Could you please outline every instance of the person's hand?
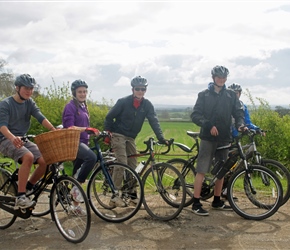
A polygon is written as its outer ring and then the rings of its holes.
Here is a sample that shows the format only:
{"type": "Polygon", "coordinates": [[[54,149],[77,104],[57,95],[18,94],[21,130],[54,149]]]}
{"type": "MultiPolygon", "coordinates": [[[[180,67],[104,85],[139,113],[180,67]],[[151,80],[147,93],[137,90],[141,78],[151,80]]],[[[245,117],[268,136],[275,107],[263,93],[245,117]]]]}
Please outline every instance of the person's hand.
{"type": "Polygon", "coordinates": [[[213,126],[210,131],[211,135],[214,136],[218,136],[218,134],[219,134],[217,129],[216,126],[213,126]]]}
{"type": "Polygon", "coordinates": [[[13,145],[17,148],[21,148],[24,144],[24,143],[21,139],[20,137],[14,137],[14,139],[12,141],[13,145]]]}
{"type": "Polygon", "coordinates": [[[241,125],[238,129],[239,132],[245,132],[249,130],[247,126],[243,125],[241,125]]]}

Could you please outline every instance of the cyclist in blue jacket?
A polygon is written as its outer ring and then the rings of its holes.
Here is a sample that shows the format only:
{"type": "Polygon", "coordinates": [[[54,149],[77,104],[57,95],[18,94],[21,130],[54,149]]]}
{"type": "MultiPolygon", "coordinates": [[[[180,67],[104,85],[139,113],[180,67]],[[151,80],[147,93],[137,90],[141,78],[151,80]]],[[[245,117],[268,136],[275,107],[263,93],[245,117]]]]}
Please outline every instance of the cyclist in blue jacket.
{"type": "MultiPolygon", "coordinates": [[[[240,99],[241,104],[243,105],[244,113],[244,118],[245,124],[248,128],[249,129],[260,130],[260,127],[257,126],[252,123],[250,117],[247,107],[240,99]]],[[[239,100],[242,92],[242,88],[239,84],[235,83],[234,83],[229,86],[228,87],[228,88],[233,90],[236,94],[238,98],[239,100]]],[[[232,128],[232,134],[233,138],[238,136],[238,131],[234,125],[233,123],[232,128]]],[[[262,135],[265,135],[263,132],[262,135]]]]}

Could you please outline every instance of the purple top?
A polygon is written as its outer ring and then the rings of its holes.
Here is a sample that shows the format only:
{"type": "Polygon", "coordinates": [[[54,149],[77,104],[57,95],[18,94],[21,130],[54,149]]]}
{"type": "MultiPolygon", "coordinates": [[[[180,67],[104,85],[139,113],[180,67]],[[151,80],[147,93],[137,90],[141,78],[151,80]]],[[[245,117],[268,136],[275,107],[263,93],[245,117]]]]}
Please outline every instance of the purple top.
{"type": "MultiPolygon", "coordinates": [[[[84,105],[80,104],[77,111],[76,105],[72,99],[65,107],[63,111],[62,118],[62,124],[64,128],[67,128],[72,126],[85,127],[89,127],[89,118],[87,109],[84,105]]],[[[89,138],[89,134],[85,132],[80,133],[80,142],[82,142],[88,145],[89,138]]]]}

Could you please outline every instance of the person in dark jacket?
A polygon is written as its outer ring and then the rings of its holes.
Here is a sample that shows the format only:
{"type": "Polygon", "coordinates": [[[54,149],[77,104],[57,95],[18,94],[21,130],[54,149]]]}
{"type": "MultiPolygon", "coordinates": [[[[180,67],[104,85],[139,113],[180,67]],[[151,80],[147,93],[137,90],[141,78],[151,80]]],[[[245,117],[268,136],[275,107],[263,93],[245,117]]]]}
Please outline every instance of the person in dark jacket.
{"type": "MultiPolygon", "coordinates": [[[[200,201],[201,188],[205,173],[209,172],[214,157],[216,161],[226,161],[228,154],[228,149],[216,151],[216,147],[225,146],[232,142],[231,126],[232,124],[232,117],[234,118],[236,126],[240,131],[243,127],[244,121],[244,114],[243,107],[236,95],[233,91],[226,88],[225,84],[229,72],[227,68],[223,66],[215,66],[211,72],[213,81],[209,84],[207,89],[199,93],[191,117],[192,121],[197,125],[200,126],[200,145],[196,169],[197,173],[195,178],[194,187],[194,202],[192,206],[192,212],[198,215],[208,215],[208,211],[202,208],[200,201]]],[[[215,182],[214,199],[211,206],[216,209],[227,210],[231,210],[231,207],[227,205],[220,199],[223,182],[223,178],[215,182]]]]}
{"type": "MultiPolygon", "coordinates": [[[[126,164],[135,169],[137,165],[137,158],[127,158],[128,155],[137,153],[136,148],[135,139],[140,131],[146,117],[157,138],[160,143],[168,143],[164,138],[154,107],[150,101],[144,98],[148,86],[147,79],[141,76],[136,76],[131,80],[132,94],[128,96],[118,99],[116,103],[108,113],[105,119],[105,129],[111,133],[111,146],[115,154],[117,161],[126,164]]],[[[113,196],[109,205],[121,207],[126,206],[120,196],[113,196]]],[[[114,183],[117,189],[120,187],[123,177],[122,173],[113,172],[113,177],[114,183]]],[[[136,203],[138,202],[136,195],[132,189],[131,197],[133,197],[132,201],[136,203]]]]}

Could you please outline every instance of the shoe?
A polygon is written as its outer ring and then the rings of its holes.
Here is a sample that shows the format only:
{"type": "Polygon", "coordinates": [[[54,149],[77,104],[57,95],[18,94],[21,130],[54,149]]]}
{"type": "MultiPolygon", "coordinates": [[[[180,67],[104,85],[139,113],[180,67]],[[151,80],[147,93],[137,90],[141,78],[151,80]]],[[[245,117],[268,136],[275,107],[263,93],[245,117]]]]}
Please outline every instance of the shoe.
{"type": "Polygon", "coordinates": [[[225,204],[224,201],[220,200],[218,203],[214,203],[213,201],[212,206],[214,209],[223,210],[232,210],[231,206],[225,204]]]}
{"type": "Polygon", "coordinates": [[[126,204],[118,195],[116,196],[112,196],[112,197],[109,203],[109,206],[116,207],[125,207],[126,205],[126,204]]]}
{"type": "Polygon", "coordinates": [[[86,216],[87,214],[85,210],[84,210],[79,206],[70,206],[70,212],[75,215],[82,216],[86,216]]]}
{"type": "Polygon", "coordinates": [[[23,196],[16,197],[15,208],[16,209],[20,208],[21,209],[33,207],[37,204],[36,203],[35,201],[31,201],[28,197],[25,196],[27,195],[21,195],[23,196]]]}
{"type": "Polygon", "coordinates": [[[202,204],[193,204],[192,207],[192,212],[198,215],[203,216],[207,216],[209,215],[208,211],[207,211],[202,208],[202,204]]]}
{"type": "Polygon", "coordinates": [[[84,201],[83,197],[80,192],[78,188],[75,186],[71,189],[70,193],[72,196],[73,200],[79,203],[83,203],[84,201]]]}

